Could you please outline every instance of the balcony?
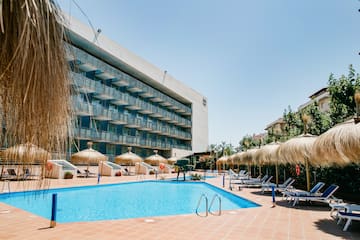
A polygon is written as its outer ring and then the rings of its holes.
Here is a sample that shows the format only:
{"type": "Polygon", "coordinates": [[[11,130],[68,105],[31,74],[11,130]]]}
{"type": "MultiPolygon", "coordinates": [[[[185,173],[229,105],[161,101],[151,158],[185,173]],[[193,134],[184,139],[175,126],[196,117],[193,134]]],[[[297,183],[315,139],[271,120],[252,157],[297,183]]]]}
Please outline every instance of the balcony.
{"type": "Polygon", "coordinates": [[[112,112],[100,105],[95,104],[94,106],[93,104],[93,119],[104,121],[108,121],[112,119],[112,112]]]}
{"type": "Polygon", "coordinates": [[[96,92],[94,96],[95,97],[102,100],[107,100],[114,99],[113,92],[112,88],[105,85],[100,82],[96,82],[96,92]]]}
{"type": "Polygon", "coordinates": [[[129,86],[128,84],[127,89],[129,92],[136,93],[140,93],[144,91],[145,89],[143,88],[145,88],[144,84],[143,84],[137,80],[133,78],[132,77],[130,81],[129,82],[129,86]]]}
{"type": "Polygon", "coordinates": [[[96,90],[95,81],[92,80],[88,78],[81,74],[73,72],[70,72],[70,77],[73,81],[73,83],[75,86],[75,90],[79,92],[86,93],[92,93],[96,92],[96,90]]]}
{"type": "Polygon", "coordinates": [[[79,98],[72,98],[73,100],[73,107],[75,115],[84,116],[92,116],[93,114],[93,106],[91,104],[78,99],[79,98]]]}
{"type": "Polygon", "coordinates": [[[142,124],[140,123],[142,122],[141,119],[133,117],[129,115],[125,115],[126,122],[125,126],[128,128],[140,128],[142,124]]]}
{"type": "Polygon", "coordinates": [[[130,110],[134,110],[136,111],[141,109],[140,104],[141,106],[139,98],[134,97],[130,95],[128,95],[128,104],[130,104],[125,107],[130,110]]]}
{"type": "Polygon", "coordinates": [[[111,111],[111,118],[110,123],[118,125],[123,125],[127,123],[127,122],[126,118],[124,114],[120,113],[117,111],[111,111]]]}
{"type": "Polygon", "coordinates": [[[130,136],[128,135],[123,137],[125,138],[125,143],[132,146],[139,146],[140,144],[140,138],[135,136],[130,136]]]}
{"type": "Polygon", "coordinates": [[[139,130],[146,131],[151,131],[152,129],[152,122],[146,121],[141,121],[141,127],[140,125],[139,130]]]}
{"type": "Polygon", "coordinates": [[[112,89],[111,92],[111,94],[113,97],[111,101],[112,104],[119,106],[125,106],[129,104],[129,95],[121,92],[115,89],[112,89]]]}

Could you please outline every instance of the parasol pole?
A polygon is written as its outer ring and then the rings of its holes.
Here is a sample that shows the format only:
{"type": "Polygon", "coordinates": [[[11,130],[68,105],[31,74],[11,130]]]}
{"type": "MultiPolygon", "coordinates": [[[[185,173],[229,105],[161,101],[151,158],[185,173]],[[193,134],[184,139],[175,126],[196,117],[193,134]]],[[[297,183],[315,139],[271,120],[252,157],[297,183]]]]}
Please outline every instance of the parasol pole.
{"type": "Polygon", "coordinates": [[[262,174],[261,171],[261,164],[259,164],[259,171],[260,179],[262,174]]]}
{"type": "Polygon", "coordinates": [[[307,191],[310,191],[310,178],[309,165],[308,160],[306,157],[305,162],[306,173],[307,187],[307,191]]]}
{"type": "MultiPolygon", "coordinates": [[[[310,179],[309,166],[308,157],[305,157],[305,167],[306,175],[307,187],[307,191],[310,191],[310,179]]],[[[304,125],[304,135],[308,134],[307,133],[307,126],[311,119],[309,118],[311,117],[306,114],[304,114],[303,113],[302,118],[304,125]]]]}
{"type": "Polygon", "coordinates": [[[277,187],[279,183],[278,170],[278,160],[276,160],[275,164],[275,168],[276,182],[277,187]]]}

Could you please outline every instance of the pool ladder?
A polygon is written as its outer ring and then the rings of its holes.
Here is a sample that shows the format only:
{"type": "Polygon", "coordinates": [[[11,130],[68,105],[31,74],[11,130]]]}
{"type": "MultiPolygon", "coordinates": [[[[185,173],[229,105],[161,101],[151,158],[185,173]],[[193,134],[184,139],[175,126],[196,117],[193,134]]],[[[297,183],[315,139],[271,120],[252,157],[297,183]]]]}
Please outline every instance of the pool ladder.
{"type": "Polygon", "coordinates": [[[209,213],[215,216],[220,216],[221,214],[221,199],[219,195],[217,194],[215,194],[212,198],[212,199],[210,203],[210,207],[208,204],[208,198],[204,193],[200,196],[196,209],[196,214],[201,217],[207,217],[209,213]],[[205,214],[206,215],[201,215],[199,212],[200,205],[203,200],[205,200],[206,209],[205,214]],[[216,200],[218,200],[219,205],[218,206],[218,212],[212,212],[211,209],[212,208],[215,201],[216,200]]]}

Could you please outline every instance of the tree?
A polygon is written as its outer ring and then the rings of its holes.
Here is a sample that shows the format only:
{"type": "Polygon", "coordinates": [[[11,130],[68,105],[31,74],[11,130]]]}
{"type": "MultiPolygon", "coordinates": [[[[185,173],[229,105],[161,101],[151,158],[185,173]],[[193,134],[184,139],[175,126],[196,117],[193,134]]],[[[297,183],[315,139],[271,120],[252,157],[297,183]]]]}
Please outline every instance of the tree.
{"type": "Polygon", "coordinates": [[[354,94],[357,89],[360,89],[360,77],[358,73],[356,73],[352,65],[349,65],[349,71],[348,76],[343,75],[337,80],[332,73],[330,76],[328,81],[329,87],[329,92],[331,97],[330,108],[331,110],[330,117],[334,125],[335,124],[340,123],[344,121],[351,116],[353,116],[355,112],[355,107],[354,94]]]}
{"type": "Polygon", "coordinates": [[[285,138],[281,140],[286,140],[298,135],[302,133],[303,131],[303,123],[302,123],[300,114],[297,112],[293,112],[290,106],[288,106],[288,110],[284,109],[283,119],[285,123],[283,138],[285,138]]]}
{"type": "Polygon", "coordinates": [[[308,133],[315,135],[319,135],[326,131],[332,126],[331,123],[331,119],[329,113],[320,112],[317,102],[315,102],[305,108],[302,112],[307,114],[310,118],[311,119],[308,126],[308,133]]]}

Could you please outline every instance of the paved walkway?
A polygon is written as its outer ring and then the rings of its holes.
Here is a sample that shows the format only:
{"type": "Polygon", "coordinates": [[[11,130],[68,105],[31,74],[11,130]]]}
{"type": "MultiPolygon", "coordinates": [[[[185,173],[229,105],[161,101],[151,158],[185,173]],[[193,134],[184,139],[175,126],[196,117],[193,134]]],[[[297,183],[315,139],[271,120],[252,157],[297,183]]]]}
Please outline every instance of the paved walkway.
{"type": "MultiPolygon", "coordinates": [[[[78,239],[86,240],[95,239],[144,239],[148,240],[155,239],[195,239],[199,240],[204,239],[208,240],[215,239],[299,239],[360,239],[360,222],[354,222],[346,233],[341,230],[343,225],[339,226],[329,215],[329,208],[325,206],[307,206],[303,204],[298,207],[292,207],[286,202],[277,197],[277,205],[273,208],[270,194],[262,195],[258,189],[253,188],[232,191],[232,192],[262,205],[261,207],[231,211],[224,211],[221,216],[210,216],[205,218],[199,217],[194,214],[164,217],[142,218],[133,219],[59,224],[54,228],[48,228],[51,221],[5,204],[0,203],[0,239],[13,239],[30,240],[51,239],[55,240],[78,239]]],[[[96,185],[97,178],[81,178],[68,180],[47,180],[46,184],[51,188],[56,187],[88,185],[96,185]]],[[[133,176],[124,176],[120,177],[105,177],[101,178],[101,184],[138,180],[133,176]]],[[[36,182],[11,182],[11,189],[22,189],[37,188],[36,182]]],[[[205,180],[217,186],[222,187],[222,177],[205,180]]]]}

